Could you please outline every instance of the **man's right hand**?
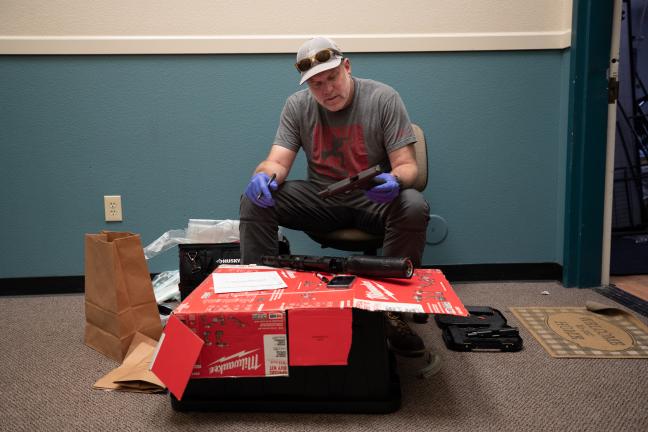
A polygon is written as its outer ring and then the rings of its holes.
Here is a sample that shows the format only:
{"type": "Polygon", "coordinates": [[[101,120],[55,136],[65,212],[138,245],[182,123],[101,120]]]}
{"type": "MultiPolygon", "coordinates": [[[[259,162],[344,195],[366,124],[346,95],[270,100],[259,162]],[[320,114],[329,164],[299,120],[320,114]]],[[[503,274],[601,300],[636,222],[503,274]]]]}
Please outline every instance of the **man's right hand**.
{"type": "Polygon", "coordinates": [[[275,203],[270,190],[276,190],[278,187],[276,180],[272,180],[268,185],[270,178],[267,174],[261,172],[252,176],[252,177],[246,188],[245,193],[246,197],[256,205],[263,208],[271,207],[275,205],[275,203]]]}

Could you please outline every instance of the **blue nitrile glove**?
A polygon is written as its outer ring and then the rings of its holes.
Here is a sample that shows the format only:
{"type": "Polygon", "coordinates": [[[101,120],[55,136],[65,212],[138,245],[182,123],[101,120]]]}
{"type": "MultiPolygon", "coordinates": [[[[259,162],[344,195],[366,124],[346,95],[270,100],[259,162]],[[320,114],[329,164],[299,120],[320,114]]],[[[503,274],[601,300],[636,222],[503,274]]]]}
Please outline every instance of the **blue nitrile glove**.
{"type": "Polygon", "coordinates": [[[377,182],[383,182],[375,186],[365,192],[366,197],[372,201],[378,203],[386,203],[390,202],[399,195],[400,190],[400,186],[396,178],[392,175],[388,173],[382,173],[373,178],[377,182]]]}
{"type": "Polygon", "coordinates": [[[246,197],[256,205],[263,208],[274,206],[275,202],[271,194],[271,190],[276,190],[278,187],[277,181],[273,179],[269,184],[270,177],[266,174],[261,172],[254,175],[251,179],[246,188],[245,193],[246,197]]]}

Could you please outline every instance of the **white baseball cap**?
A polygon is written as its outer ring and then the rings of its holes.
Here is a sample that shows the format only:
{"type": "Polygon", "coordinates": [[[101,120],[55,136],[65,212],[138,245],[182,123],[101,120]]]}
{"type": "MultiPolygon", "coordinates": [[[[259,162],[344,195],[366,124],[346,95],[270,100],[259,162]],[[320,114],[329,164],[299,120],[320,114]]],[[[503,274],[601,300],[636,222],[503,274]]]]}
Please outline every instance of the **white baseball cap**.
{"type": "Polygon", "coordinates": [[[322,72],[339,66],[343,58],[342,53],[335,42],[329,38],[320,36],[311,39],[305,42],[299,49],[296,56],[296,68],[300,71],[301,75],[300,85],[307,81],[310,77],[322,72]],[[326,61],[320,62],[315,58],[316,54],[328,50],[330,56],[326,61]],[[304,60],[309,60],[315,64],[303,71],[299,68],[299,64],[304,60]]]}

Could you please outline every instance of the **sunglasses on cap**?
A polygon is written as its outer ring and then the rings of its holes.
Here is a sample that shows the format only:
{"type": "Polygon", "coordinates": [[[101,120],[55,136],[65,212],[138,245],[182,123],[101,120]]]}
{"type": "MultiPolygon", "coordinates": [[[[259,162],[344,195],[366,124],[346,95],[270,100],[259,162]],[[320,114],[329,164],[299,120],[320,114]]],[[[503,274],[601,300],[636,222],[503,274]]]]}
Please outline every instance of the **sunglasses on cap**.
{"type": "Polygon", "coordinates": [[[326,62],[330,60],[334,55],[342,55],[339,51],[329,48],[321,50],[314,55],[310,57],[306,57],[295,64],[295,66],[299,72],[305,72],[317,64],[326,62]]]}

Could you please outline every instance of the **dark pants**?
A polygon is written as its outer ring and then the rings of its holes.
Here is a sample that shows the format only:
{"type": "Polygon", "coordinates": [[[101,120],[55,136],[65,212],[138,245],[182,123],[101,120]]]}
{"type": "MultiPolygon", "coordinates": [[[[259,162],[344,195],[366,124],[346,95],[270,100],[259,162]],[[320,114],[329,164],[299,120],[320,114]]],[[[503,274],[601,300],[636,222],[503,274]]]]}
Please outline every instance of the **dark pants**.
{"type": "Polygon", "coordinates": [[[277,235],[279,226],[296,230],[316,232],[328,232],[342,228],[358,228],[367,232],[377,234],[385,234],[383,246],[383,256],[410,257],[416,267],[420,266],[425,243],[427,226],[429,218],[429,207],[421,193],[413,189],[404,189],[395,200],[387,204],[376,204],[366,198],[363,191],[358,190],[323,200],[316,195],[320,188],[307,181],[296,180],[284,182],[272,195],[276,203],[274,207],[262,208],[255,205],[244,194],[241,199],[240,212],[240,224],[241,258],[242,264],[260,264],[262,255],[277,255],[278,251],[277,235]]]}

